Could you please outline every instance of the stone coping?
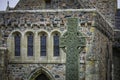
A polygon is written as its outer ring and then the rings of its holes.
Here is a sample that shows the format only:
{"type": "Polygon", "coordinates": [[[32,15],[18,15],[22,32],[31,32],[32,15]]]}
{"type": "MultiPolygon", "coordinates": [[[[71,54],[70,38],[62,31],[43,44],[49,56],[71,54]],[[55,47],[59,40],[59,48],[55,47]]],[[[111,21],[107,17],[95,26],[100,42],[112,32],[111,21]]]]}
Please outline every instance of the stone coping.
{"type": "Polygon", "coordinates": [[[64,62],[57,61],[55,62],[46,62],[48,61],[44,62],[38,61],[40,62],[36,61],[9,61],[9,64],[66,64],[65,60],[64,62]]]}
{"type": "Polygon", "coordinates": [[[12,12],[61,12],[65,11],[63,12],[72,11],[77,11],[90,12],[95,12],[97,10],[94,8],[92,9],[47,9],[35,10],[14,10],[4,11],[0,11],[0,13],[6,13],[9,12],[7,13],[12,12]]]}

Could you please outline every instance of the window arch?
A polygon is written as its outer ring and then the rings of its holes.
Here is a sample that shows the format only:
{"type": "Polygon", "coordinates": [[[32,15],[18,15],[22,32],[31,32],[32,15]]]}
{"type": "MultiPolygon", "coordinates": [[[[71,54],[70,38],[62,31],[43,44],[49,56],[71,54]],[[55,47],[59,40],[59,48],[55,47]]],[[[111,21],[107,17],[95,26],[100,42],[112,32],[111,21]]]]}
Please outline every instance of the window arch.
{"type": "Polygon", "coordinates": [[[27,55],[29,56],[33,56],[33,34],[32,33],[28,33],[27,36],[27,55]]]}
{"type": "Polygon", "coordinates": [[[20,56],[20,52],[21,48],[20,43],[21,45],[21,37],[19,33],[15,33],[14,38],[14,50],[15,56],[20,56]]]}
{"type": "Polygon", "coordinates": [[[46,56],[47,52],[47,37],[46,33],[41,33],[40,38],[40,55],[42,56],[46,56]]]}
{"type": "Polygon", "coordinates": [[[53,38],[53,48],[54,56],[59,56],[60,55],[59,42],[59,34],[58,33],[54,33],[53,38]]]}

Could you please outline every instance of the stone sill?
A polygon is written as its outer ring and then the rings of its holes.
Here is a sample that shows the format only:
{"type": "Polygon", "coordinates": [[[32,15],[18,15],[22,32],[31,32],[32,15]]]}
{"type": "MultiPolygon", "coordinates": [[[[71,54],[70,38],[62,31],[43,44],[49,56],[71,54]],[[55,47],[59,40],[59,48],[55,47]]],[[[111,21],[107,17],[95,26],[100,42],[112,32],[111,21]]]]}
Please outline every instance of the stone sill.
{"type": "Polygon", "coordinates": [[[9,61],[9,64],[65,64],[65,61],[36,61],[32,60],[34,61],[9,61]]]}

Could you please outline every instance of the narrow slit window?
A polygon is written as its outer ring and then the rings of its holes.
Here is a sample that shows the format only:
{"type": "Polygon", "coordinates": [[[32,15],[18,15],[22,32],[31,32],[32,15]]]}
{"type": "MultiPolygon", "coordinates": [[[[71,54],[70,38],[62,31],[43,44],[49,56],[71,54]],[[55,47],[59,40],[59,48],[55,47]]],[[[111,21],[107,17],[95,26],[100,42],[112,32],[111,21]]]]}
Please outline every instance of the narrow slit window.
{"type": "Polygon", "coordinates": [[[40,49],[41,47],[40,51],[41,50],[40,52],[41,54],[40,55],[42,56],[46,56],[46,35],[44,34],[42,34],[40,38],[41,40],[40,39],[41,45],[40,49]]]}
{"type": "Polygon", "coordinates": [[[60,55],[59,52],[60,54],[59,49],[59,36],[60,35],[56,34],[53,36],[54,40],[53,38],[54,42],[54,56],[59,56],[60,55]]]}
{"type": "Polygon", "coordinates": [[[21,38],[19,34],[17,34],[14,36],[15,48],[15,56],[20,56],[20,46],[21,38]]]}
{"type": "Polygon", "coordinates": [[[27,52],[28,56],[33,56],[33,34],[29,33],[29,35],[27,37],[27,49],[28,47],[27,52]]]}

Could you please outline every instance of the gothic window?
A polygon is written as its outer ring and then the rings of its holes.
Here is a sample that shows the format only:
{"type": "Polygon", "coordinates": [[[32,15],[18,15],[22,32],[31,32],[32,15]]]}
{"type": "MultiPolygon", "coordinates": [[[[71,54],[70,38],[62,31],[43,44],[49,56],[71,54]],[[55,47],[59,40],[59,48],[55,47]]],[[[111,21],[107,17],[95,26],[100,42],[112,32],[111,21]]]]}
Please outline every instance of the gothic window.
{"type": "Polygon", "coordinates": [[[46,35],[44,34],[43,33],[40,37],[41,41],[40,39],[41,44],[41,48],[40,46],[41,50],[40,48],[41,52],[40,50],[41,56],[46,56],[46,35]]]}
{"type": "Polygon", "coordinates": [[[20,44],[21,38],[19,34],[17,34],[14,36],[15,48],[15,56],[20,56],[20,44]]]}
{"type": "Polygon", "coordinates": [[[27,52],[28,56],[33,56],[33,34],[31,33],[29,33],[27,37],[27,52]]]}
{"type": "Polygon", "coordinates": [[[54,56],[59,56],[59,35],[57,33],[53,36],[54,46],[54,56]]]}

